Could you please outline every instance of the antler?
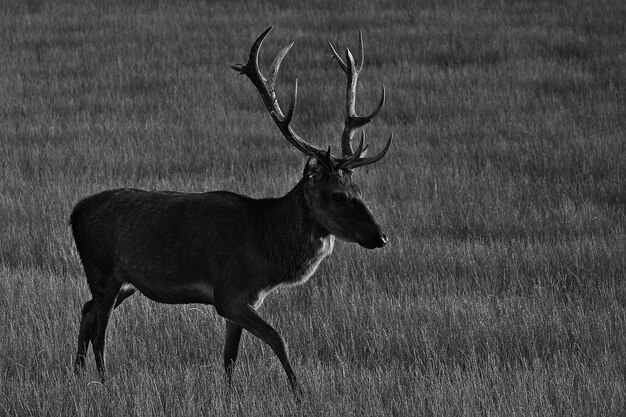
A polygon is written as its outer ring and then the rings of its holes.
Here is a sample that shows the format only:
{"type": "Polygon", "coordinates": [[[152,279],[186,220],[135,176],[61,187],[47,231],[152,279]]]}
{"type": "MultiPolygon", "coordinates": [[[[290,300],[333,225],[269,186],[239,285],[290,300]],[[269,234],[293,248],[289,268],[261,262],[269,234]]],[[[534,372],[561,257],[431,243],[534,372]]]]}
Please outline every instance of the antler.
{"type": "Polygon", "coordinates": [[[393,138],[392,134],[383,150],[373,157],[365,157],[366,146],[364,131],[356,153],[352,149],[351,144],[355,131],[368,123],[379,114],[384,104],[385,98],[385,90],[383,86],[381,99],[376,109],[368,116],[358,116],[355,109],[356,93],[358,77],[363,65],[363,43],[361,31],[359,32],[361,61],[359,67],[355,66],[354,59],[350,51],[346,47],[346,57],[348,65],[341,59],[330,42],[329,43],[335,57],[348,78],[347,99],[345,125],[342,135],[342,158],[337,158],[332,155],[329,147],[327,151],[313,145],[301,138],[293,129],[290,124],[294,114],[297,100],[297,77],[294,86],[294,90],[288,111],[285,115],[280,108],[274,87],[280,65],[282,61],[293,45],[293,42],[282,49],[275,58],[267,78],[264,77],[259,68],[259,54],[262,43],[272,29],[271,25],[257,38],[251,49],[248,61],[245,65],[231,65],[231,68],[248,77],[257,89],[266,107],[274,121],[288,141],[306,155],[314,157],[331,171],[342,169],[349,170],[374,163],[384,157],[390,147],[393,138]]]}
{"type": "Polygon", "coordinates": [[[294,89],[290,105],[286,114],[283,113],[279,105],[274,87],[279,68],[282,61],[293,45],[293,42],[282,49],[276,56],[272,65],[267,80],[262,74],[259,67],[259,51],[264,40],[272,29],[271,26],[263,32],[254,43],[251,49],[248,61],[245,65],[231,65],[231,68],[248,77],[252,82],[259,92],[267,109],[274,121],[288,141],[303,153],[309,156],[314,156],[318,161],[327,166],[330,170],[334,169],[333,157],[330,153],[330,148],[326,151],[311,144],[300,137],[293,129],[290,125],[295,110],[297,97],[297,77],[294,85],[294,89]]]}
{"type": "Polygon", "coordinates": [[[380,112],[384,106],[385,98],[385,89],[383,84],[381,98],[377,106],[371,114],[367,116],[358,116],[356,112],[356,93],[358,81],[358,77],[362,69],[364,61],[363,43],[362,32],[359,30],[360,62],[358,68],[355,64],[353,56],[350,50],[346,47],[346,62],[344,62],[330,42],[328,43],[333,53],[333,56],[347,76],[346,111],[345,121],[341,141],[343,157],[338,169],[351,169],[371,164],[378,161],[385,156],[391,145],[393,134],[389,137],[386,145],[381,152],[374,156],[368,158],[363,156],[367,146],[363,147],[365,135],[363,131],[362,135],[361,142],[355,153],[352,148],[352,141],[356,130],[364,126],[373,120],[380,112]]]}

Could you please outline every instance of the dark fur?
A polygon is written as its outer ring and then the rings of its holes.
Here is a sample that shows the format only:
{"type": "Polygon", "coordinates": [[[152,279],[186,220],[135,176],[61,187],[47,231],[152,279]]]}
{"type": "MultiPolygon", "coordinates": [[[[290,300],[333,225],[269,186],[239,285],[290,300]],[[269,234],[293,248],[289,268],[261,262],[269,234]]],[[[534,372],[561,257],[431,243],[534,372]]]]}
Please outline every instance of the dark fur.
{"type": "Polygon", "coordinates": [[[239,301],[254,304],[258,291],[284,283],[289,283],[306,262],[319,249],[319,239],[327,237],[329,233],[310,219],[300,184],[283,198],[258,200],[228,192],[214,192],[194,194],[166,192],[154,192],[131,189],[110,190],[89,197],[77,203],[70,220],[77,248],[83,262],[98,269],[104,275],[123,274],[118,279],[132,284],[143,293],[156,301],[170,303],[198,302],[219,305],[225,301],[220,298],[220,294],[236,292],[242,297],[241,290],[246,289],[246,299],[239,301]],[[150,287],[156,274],[167,282],[202,277],[212,283],[215,290],[215,300],[199,299],[190,301],[189,296],[168,298],[151,292],[150,287]]]}

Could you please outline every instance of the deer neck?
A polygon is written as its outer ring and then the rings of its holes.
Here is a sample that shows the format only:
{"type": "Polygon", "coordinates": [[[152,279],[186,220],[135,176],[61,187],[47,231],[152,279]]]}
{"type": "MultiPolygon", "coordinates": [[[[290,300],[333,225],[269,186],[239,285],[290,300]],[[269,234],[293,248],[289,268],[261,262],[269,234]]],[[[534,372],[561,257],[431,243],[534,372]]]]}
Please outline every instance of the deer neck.
{"type": "Polygon", "coordinates": [[[289,236],[293,239],[292,243],[299,241],[303,243],[308,242],[316,242],[320,240],[329,238],[331,235],[314,217],[309,206],[305,195],[306,179],[302,179],[291,191],[281,198],[276,200],[275,215],[281,216],[275,219],[279,222],[278,228],[285,236],[289,236]]]}
{"type": "Polygon", "coordinates": [[[295,281],[300,282],[307,279],[315,270],[322,259],[331,253],[334,245],[334,237],[322,226],[315,220],[306,201],[305,195],[306,179],[302,179],[287,195],[272,201],[272,206],[268,213],[271,226],[266,234],[267,240],[267,247],[269,254],[275,263],[283,266],[287,274],[293,276],[295,281]]]}

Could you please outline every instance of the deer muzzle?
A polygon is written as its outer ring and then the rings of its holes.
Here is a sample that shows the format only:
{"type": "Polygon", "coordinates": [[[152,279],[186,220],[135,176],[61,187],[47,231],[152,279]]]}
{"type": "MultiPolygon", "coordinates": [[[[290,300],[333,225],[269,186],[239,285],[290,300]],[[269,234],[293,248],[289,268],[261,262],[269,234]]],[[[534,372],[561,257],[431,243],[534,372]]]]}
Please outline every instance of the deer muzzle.
{"type": "Polygon", "coordinates": [[[367,239],[362,240],[358,239],[357,243],[361,246],[368,249],[372,249],[381,248],[385,246],[388,241],[387,237],[384,233],[380,233],[380,232],[372,236],[367,239]]]}

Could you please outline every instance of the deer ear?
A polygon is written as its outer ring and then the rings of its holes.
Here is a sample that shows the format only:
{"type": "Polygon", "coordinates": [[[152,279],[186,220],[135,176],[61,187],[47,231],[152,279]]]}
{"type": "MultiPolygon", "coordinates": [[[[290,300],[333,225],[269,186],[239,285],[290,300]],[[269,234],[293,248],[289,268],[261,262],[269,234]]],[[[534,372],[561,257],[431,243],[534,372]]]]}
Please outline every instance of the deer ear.
{"type": "Polygon", "coordinates": [[[322,174],[322,166],[314,156],[310,156],[308,160],[305,167],[303,174],[304,177],[309,179],[316,180],[320,178],[322,174]]]}

